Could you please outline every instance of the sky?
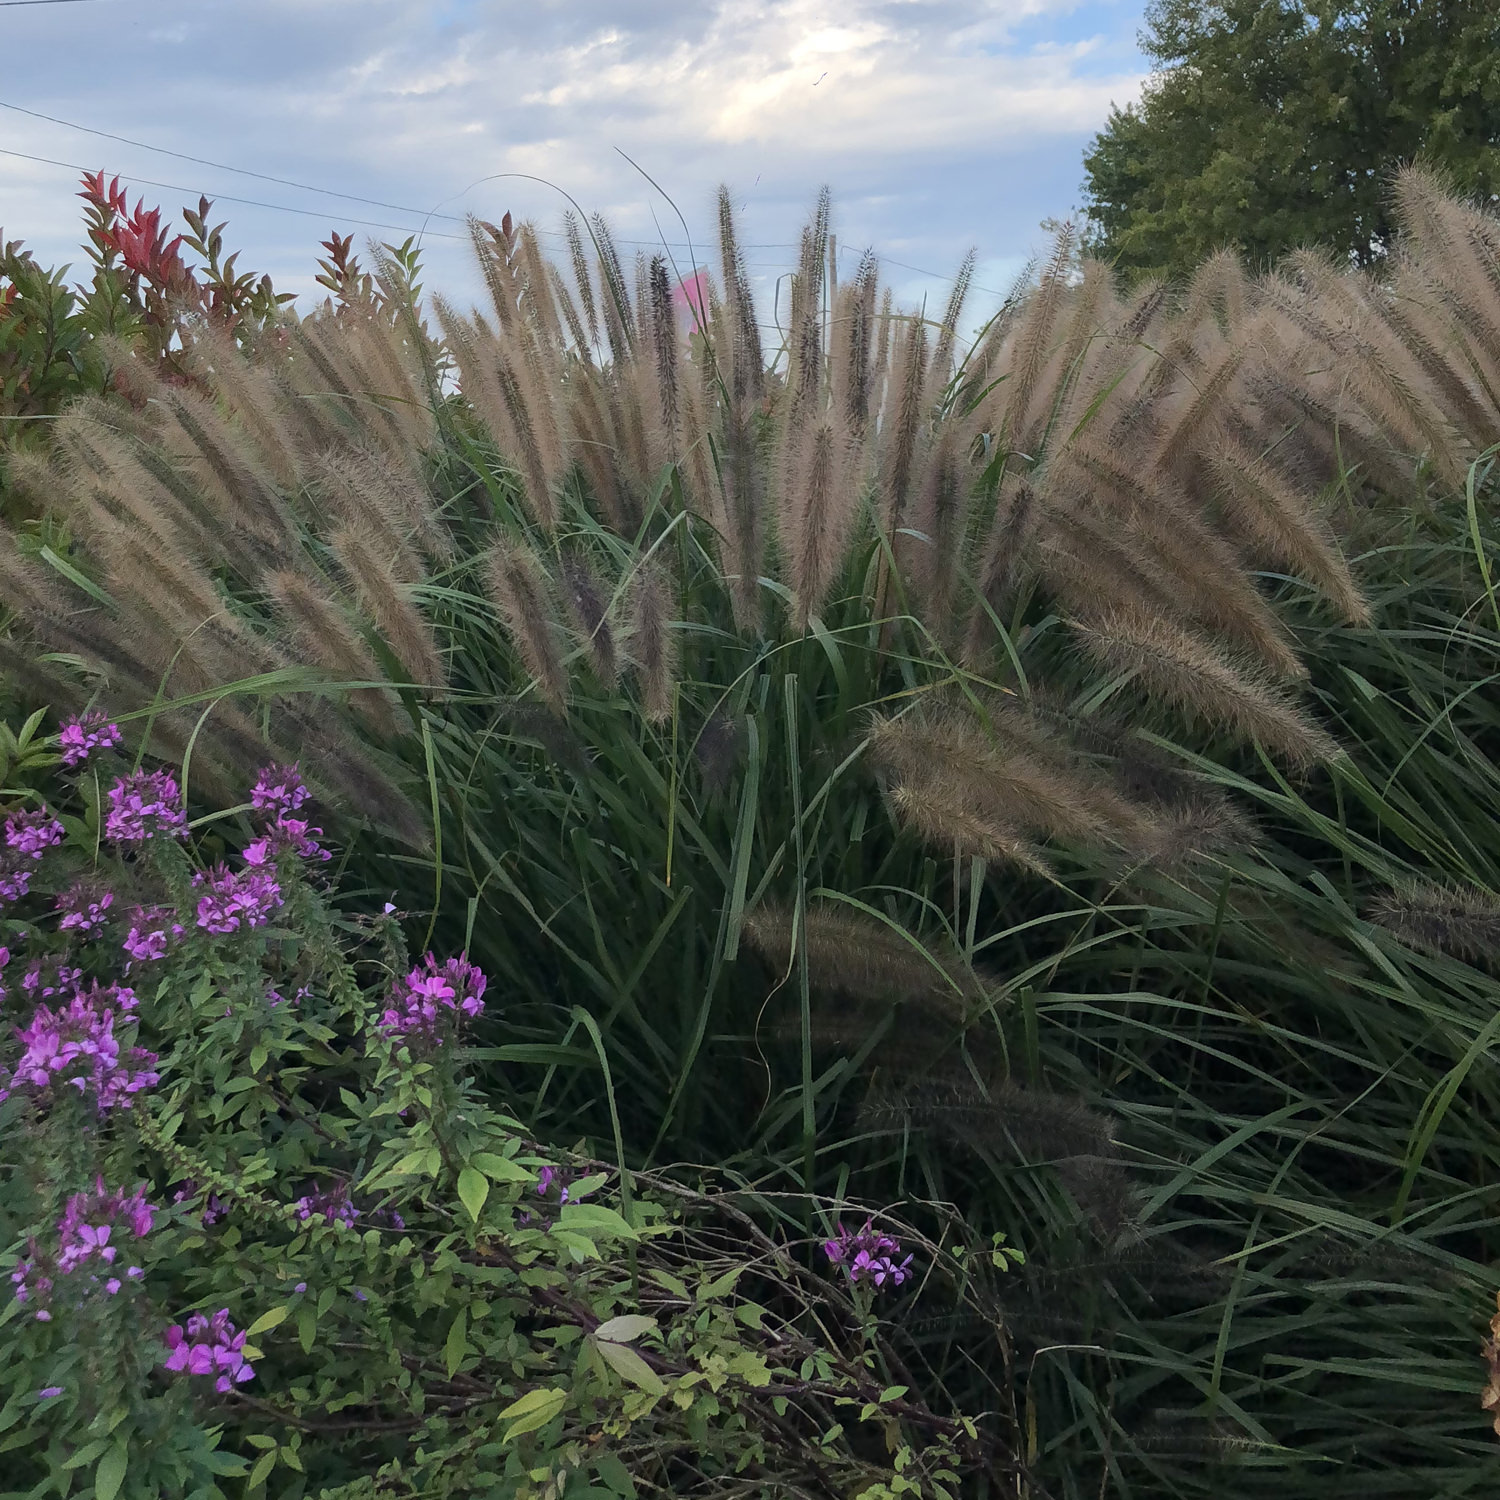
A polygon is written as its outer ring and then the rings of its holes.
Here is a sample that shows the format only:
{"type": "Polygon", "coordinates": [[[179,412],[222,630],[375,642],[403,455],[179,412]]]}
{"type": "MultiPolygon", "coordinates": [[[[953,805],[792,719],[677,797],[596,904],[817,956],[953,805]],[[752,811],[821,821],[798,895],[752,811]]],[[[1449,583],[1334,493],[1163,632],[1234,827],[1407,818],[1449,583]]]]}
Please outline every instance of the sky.
{"type": "Polygon", "coordinates": [[[832,187],[840,263],[851,271],[862,248],[874,248],[902,302],[940,301],[964,252],[978,250],[978,307],[997,298],[1047,238],[1042,222],[1072,214],[1081,200],[1082,155],[1112,106],[1137,98],[1146,70],[1137,46],[1141,0],[429,0],[0,0],[0,236],[23,240],[43,263],[79,262],[78,169],[103,167],[173,214],[207,192],[244,269],[270,273],[280,290],[312,295],[318,244],[332,230],[394,242],[421,232],[428,287],[465,302],[479,293],[461,235],[466,211],[497,221],[506,210],[556,234],[569,203],[607,215],[626,254],[664,246],[682,273],[712,257],[712,208],[718,183],[730,185],[759,294],[769,301],[819,186],[832,187]]]}

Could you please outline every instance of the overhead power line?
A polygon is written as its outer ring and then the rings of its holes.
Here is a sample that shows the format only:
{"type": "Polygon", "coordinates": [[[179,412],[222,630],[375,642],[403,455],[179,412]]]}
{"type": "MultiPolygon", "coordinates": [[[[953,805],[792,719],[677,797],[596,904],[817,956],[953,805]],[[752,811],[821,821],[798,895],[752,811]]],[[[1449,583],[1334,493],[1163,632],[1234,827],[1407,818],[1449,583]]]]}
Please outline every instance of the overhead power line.
{"type": "Polygon", "coordinates": [[[0,0],[0,8],[28,5],[66,4],[77,3],[96,3],[96,0],[0,0]]]}
{"type": "MultiPolygon", "coordinates": [[[[227,202],[327,220],[331,215],[326,210],[313,210],[255,200],[250,200],[220,193],[205,193],[199,188],[141,178],[132,174],[122,172],[115,175],[137,186],[150,186],[170,191],[208,196],[215,202],[227,202]]],[[[0,147],[0,154],[81,172],[91,170],[77,164],[0,147]]],[[[408,233],[412,232],[412,226],[341,217],[341,222],[408,233]]],[[[461,240],[463,235],[433,231],[432,237],[461,240]]],[[[15,3],[15,0],[0,0],[0,4],[15,3]]]]}
{"type": "MultiPolygon", "coordinates": [[[[0,100],[0,107],[37,119],[130,146],[177,159],[314,193],[414,215],[461,222],[461,216],[434,212],[429,215],[426,210],[370,199],[201,158],[79,124],[0,100]]],[[[0,0],[0,4],[9,3],[23,3],[23,0],[0,0]]]]}

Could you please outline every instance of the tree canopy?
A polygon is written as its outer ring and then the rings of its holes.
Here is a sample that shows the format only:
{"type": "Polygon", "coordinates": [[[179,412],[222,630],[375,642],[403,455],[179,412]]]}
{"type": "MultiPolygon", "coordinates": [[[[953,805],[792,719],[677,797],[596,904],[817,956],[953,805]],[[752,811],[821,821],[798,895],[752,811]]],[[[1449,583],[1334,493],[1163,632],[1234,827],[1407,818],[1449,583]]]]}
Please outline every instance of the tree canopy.
{"type": "Polygon", "coordinates": [[[1233,245],[1255,260],[1269,260],[1301,244],[1322,243],[1357,265],[1379,260],[1395,231],[1388,198],[1388,172],[1400,163],[1420,158],[1444,170],[1458,190],[1491,199],[1500,189],[1500,8],[1489,0],[1158,0],[1148,8],[1141,44],[1156,68],[1139,104],[1116,108],[1085,159],[1087,208],[1096,248],[1128,269],[1182,273],[1218,247],[1233,245]]]}

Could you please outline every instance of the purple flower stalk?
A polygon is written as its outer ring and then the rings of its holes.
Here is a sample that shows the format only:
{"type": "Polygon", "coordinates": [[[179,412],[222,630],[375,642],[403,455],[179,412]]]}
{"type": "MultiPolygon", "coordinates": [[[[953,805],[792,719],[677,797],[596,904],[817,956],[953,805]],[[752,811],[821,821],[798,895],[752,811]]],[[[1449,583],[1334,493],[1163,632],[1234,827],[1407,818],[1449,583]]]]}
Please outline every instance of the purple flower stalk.
{"type": "Polygon", "coordinates": [[[130,1107],[130,1096],[159,1082],[155,1054],[135,1046],[123,1051],[114,1030],[117,1009],[126,1015],[136,1004],[133,990],[113,986],[102,989],[96,984],[90,993],[77,992],[67,1006],[54,1010],[39,1004],[29,1027],[17,1028],[17,1035],[26,1050],[8,1077],[0,1073],[0,1101],[20,1087],[40,1097],[48,1097],[56,1084],[68,1086],[91,1098],[100,1114],[116,1106],[130,1107]]]}
{"type": "Polygon", "coordinates": [[[209,871],[194,876],[193,886],[206,889],[197,906],[197,926],[213,933],[225,934],[237,931],[242,925],[248,929],[263,925],[272,911],[283,905],[282,889],[270,870],[250,868],[234,873],[221,863],[209,871]]]}
{"type": "Polygon", "coordinates": [[[875,1230],[871,1219],[867,1219],[862,1229],[853,1234],[839,1222],[837,1237],[824,1242],[823,1250],[831,1264],[843,1269],[852,1284],[867,1279],[880,1288],[888,1280],[895,1286],[899,1286],[909,1277],[913,1257],[909,1255],[898,1263],[895,1258],[902,1252],[898,1241],[875,1230]]]}
{"type": "Polygon", "coordinates": [[[29,864],[22,862],[18,857],[12,856],[7,859],[0,859],[0,901],[18,901],[28,893],[33,870],[29,864]]]}
{"type": "Polygon", "coordinates": [[[19,857],[39,860],[47,848],[60,844],[65,834],[64,825],[55,818],[47,808],[15,813],[6,818],[4,826],[5,845],[19,857]]]}
{"type": "Polygon", "coordinates": [[[109,808],[106,819],[105,837],[115,842],[140,843],[156,836],[186,837],[186,818],[181,806],[181,791],[174,777],[167,770],[150,773],[139,771],[120,779],[108,791],[109,808]]]}
{"type": "MultiPolygon", "coordinates": [[[[121,1189],[107,1190],[102,1177],[96,1177],[95,1188],[71,1196],[57,1227],[58,1251],[55,1259],[44,1262],[33,1244],[30,1255],[19,1263],[11,1275],[17,1301],[26,1304],[39,1303],[35,1315],[40,1322],[52,1319],[48,1303],[59,1279],[90,1269],[86,1280],[71,1283],[79,1291],[102,1285],[105,1295],[116,1296],[124,1284],[116,1262],[128,1233],[138,1240],[152,1232],[154,1209],[146,1200],[144,1185],[128,1196],[121,1189]]],[[[145,1274],[139,1265],[124,1266],[125,1280],[141,1280],[145,1274]]]]}
{"type": "Polygon", "coordinates": [[[320,845],[315,838],[323,834],[322,827],[310,827],[305,820],[290,818],[279,818],[265,835],[246,846],[244,856],[246,864],[255,867],[265,867],[273,864],[277,856],[284,851],[290,851],[300,858],[327,861],[331,859],[331,852],[320,845]]]}
{"type": "Polygon", "coordinates": [[[215,1389],[226,1394],[237,1384],[245,1383],[254,1378],[254,1371],[242,1353],[246,1335],[230,1321],[228,1309],[221,1309],[211,1320],[200,1314],[189,1316],[185,1331],[182,1325],[173,1324],[165,1331],[164,1339],[168,1352],[163,1364],[167,1370],[195,1376],[215,1375],[215,1389]]]}
{"type": "Polygon", "coordinates": [[[447,959],[441,966],[430,952],[421,966],[412,969],[406,978],[395,986],[379,1023],[381,1029],[410,1042],[420,1040],[435,1045],[444,1029],[456,1029],[461,1019],[481,1014],[487,981],[482,971],[463,955],[447,959]]]}
{"type": "Polygon", "coordinates": [[[106,890],[101,893],[98,888],[82,883],[77,883],[56,898],[56,906],[61,916],[58,927],[62,931],[72,931],[82,938],[92,937],[102,930],[106,923],[108,911],[114,900],[113,893],[106,890]]]}
{"type": "Polygon", "coordinates": [[[329,1223],[340,1223],[352,1226],[359,1217],[359,1211],[352,1204],[347,1183],[339,1183],[327,1191],[299,1198],[295,1206],[299,1219],[305,1223],[315,1215],[323,1216],[329,1223]]]}
{"type": "Polygon", "coordinates": [[[180,939],[185,929],[175,919],[175,912],[167,906],[155,905],[136,907],[130,916],[131,926],[122,946],[131,961],[147,962],[156,961],[165,957],[169,939],[180,939]]]}
{"type": "Polygon", "coordinates": [[[301,778],[298,764],[288,765],[268,765],[262,769],[251,792],[251,806],[256,812],[272,814],[277,822],[282,822],[286,814],[296,811],[311,795],[301,778]]]}
{"type": "Polygon", "coordinates": [[[92,711],[64,723],[59,735],[59,743],[64,767],[72,769],[82,765],[94,750],[113,749],[120,745],[122,737],[117,725],[109,722],[103,713],[92,711]]]}

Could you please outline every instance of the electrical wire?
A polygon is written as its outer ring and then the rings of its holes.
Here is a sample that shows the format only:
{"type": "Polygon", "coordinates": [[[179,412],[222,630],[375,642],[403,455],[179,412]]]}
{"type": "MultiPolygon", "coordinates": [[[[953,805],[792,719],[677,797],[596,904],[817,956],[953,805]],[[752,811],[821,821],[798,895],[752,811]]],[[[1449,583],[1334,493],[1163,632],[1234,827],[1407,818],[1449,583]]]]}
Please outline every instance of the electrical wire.
{"type": "MultiPolygon", "coordinates": [[[[204,194],[201,189],[142,178],[124,172],[110,174],[138,186],[150,186],[174,192],[196,193],[200,196],[210,196],[214,202],[227,202],[328,220],[330,216],[325,210],[313,210],[241,198],[225,194],[204,194]]],[[[81,172],[90,170],[77,164],[17,151],[9,148],[0,148],[0,154],[81,172]]],[[[349,218],[342,218],[341,222],[410,233],[411,226],[349,218]]],[[[433,232],[433,237],[461,240],[466,236],[447,233],[433,232]]],[[[17,2],[17,0],[0,0],[0,4],[17,2]]]]}

